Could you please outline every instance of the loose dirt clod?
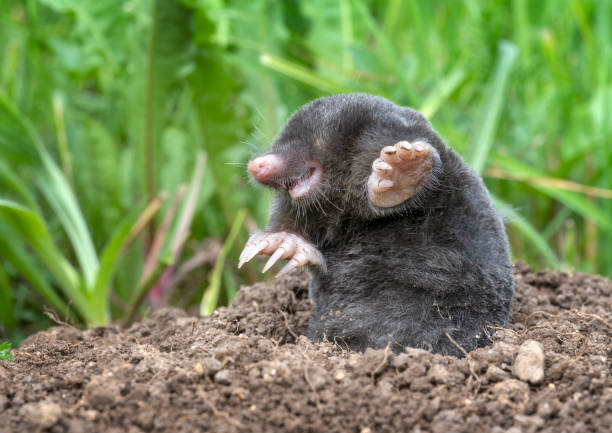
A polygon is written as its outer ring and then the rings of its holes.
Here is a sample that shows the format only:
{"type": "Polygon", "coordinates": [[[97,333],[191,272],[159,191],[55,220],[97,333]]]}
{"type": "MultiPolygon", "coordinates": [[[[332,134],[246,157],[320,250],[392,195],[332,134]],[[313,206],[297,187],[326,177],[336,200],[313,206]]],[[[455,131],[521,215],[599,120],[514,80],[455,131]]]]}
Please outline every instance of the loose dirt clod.
{"type": "Polygon", "coordinates": [[[208,431],[227,432],[412,432],[607,432],[612,424],[612,325],[612,282],[602,277],[553,271],[532,272],[525,264],[515,264],[516,296],[511,315],[511,329],[492,329],[494,345],[473,351],[464,359],[432,354],[415,348],[396,355],[389,350],[370,350],[364,353],[345,352],[332,342],[313,344],[303,335],[312,307],[307,297],[307,279],[296,273],[277,280],[272,287],[261,284],[242,288],[232,307],[222,308],[207,318],[193,318],[178,310],[163,310],[125,330],[112,326],[83,331],[61,326],[30,336],[14,353],[14,362],[0,362],[0,432],[29,431],[74,432],[208,431]],[[529,340],[540,343],[544,357],[535,356],[537,372],[544,361],[545,375],[521,376],[522,352],[531,356],[538,351],[529,340]]]}
{"type": "Polygon", "coordinates": [[[532,340],[526,340],[520,347],[514,363],[514,374],[520,379],[535,384],[539,384],[544,378],[545,355],[542,345],[536,341],[532,340]]]}

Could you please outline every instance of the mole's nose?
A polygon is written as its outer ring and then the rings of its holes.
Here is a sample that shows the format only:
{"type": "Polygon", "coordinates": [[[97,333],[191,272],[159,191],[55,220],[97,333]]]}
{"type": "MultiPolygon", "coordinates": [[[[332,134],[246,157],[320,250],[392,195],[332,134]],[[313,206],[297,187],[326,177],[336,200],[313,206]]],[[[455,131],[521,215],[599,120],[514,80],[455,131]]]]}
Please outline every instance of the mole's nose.
{"type": "Polygon", "coordinates": [[[250,175],[257,181],[263,181],[269,178],[277,176],[282,172],[284,166],[283,161],[278,155],[272,154],[261,156],[254,159],[249,162],[247,168],[250,175]]]}

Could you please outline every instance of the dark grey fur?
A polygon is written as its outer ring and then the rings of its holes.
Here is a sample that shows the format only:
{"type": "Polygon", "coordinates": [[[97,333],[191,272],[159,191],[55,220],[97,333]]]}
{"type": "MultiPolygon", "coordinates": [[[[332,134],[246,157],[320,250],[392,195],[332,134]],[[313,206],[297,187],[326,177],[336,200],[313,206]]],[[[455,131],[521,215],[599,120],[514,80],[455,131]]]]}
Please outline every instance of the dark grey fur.
{"type": "Polygon", "coordinates": [[[503,225],[479,176],[465,164],[457,154],[441,140],[424,117],[414,110],[397,106],[383,98],[362,94],[345,94],[318,99],[304,106],[292,116],[276,139],[271,152],[281,154],[288,163],[287,177],[277,178],[269,185],[279,190],[272,206],[268,231],[295,231],[317,246],[327,261],[327,271],[316,268],[311,269],[310,297],[316,308],[309,324],[308,335],[314,342],[325,338],[352,349],[384,348],[389,342],[395,352],[407,346],[429,349],[439,353],[463,356],[462,352],[450,338],[467,351],[490,343],[491,327],[506,326],[514,290],[509,248],[503,225]],[[384,146],[392,145],[401,140],[422,140],[431,144],[434,163],[433,176],[416,196],[393,208],[378,208],[371,204],[366,193],[366,185],[373,163],[384,146]],[[323,181],[318,189],[302,200],[293,201],[284,189],[307,171],[305,159],[318,159],[324,167],[323,181]]]}

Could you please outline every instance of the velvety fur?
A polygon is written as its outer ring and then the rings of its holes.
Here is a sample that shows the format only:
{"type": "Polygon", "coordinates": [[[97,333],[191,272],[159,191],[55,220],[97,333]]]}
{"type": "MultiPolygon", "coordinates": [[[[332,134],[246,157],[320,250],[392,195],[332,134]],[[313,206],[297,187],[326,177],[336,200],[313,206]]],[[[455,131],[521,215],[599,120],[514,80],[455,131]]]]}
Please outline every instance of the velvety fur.
{"type": "Polygon", "coordinates": [[[328,339],[355,350],[390,347],[396,352],[407,346],[429,349],[439,353],[464,356],[458,345],[467,351],[488,344],[494,327],[506,327],[514,290],[509,248],[503,225],[479,176],[465,164],[457,154],[441,140],[424,117],[414,110],[397,106],[382,98],[363,94],[347,94],[318,99],[306,105],[293,115],[276,139],[271,152],[280,154],[287,162],[287,176],[277,182],[278,192],[272,206],[268,231],[294,231],[316,245],[327,261],[327,272],[311,267],[310,296],[316,308],[309,325],[308,335],[313,341],[328,339]],[[372,164],[384,147],[402,140],[427,142],[432,146],[433,174],[422,190],[405,202],[392,208],[376,208],[368,199],[366,187],[372,164]],[[303,199],[294,201],[283,188],[307,172],[306,159],[316,159],[323,165],[323,180],[317,189],[303,199]]]}

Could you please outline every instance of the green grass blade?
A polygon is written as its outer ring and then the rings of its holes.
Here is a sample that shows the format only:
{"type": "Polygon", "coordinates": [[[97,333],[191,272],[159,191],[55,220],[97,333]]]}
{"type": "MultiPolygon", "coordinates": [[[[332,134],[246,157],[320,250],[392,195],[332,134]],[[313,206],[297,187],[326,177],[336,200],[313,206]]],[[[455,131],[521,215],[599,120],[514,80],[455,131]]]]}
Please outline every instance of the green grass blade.
{"type": "Polygon", "coordinates": [[[492,198],[496,206],[502,215],[506,216],[509,221],[525,238],[529,240],[532,244],[540,253],[542,257],[549,266],[557,268],[560,267],[560,263],[555,253],[536,229],[521,215],[517,212],[507,203],[493,195],[492,198]]]}
{"type": "Polygon", "coordinates": [[[304,84],[308,85],[325,93],[346,93],[351,92],[351,89],[335,81],[319,75],[308,69],[295,63],[268,53],[262,53],[259,60],[262,65],[278,72],[304,84]]]}
{"type": "MultiPolygon", "coordinates": [[[[583,195],[561,189],[535,183],[531,184],[527,183],[532,187],[560,202],[582,216],[593,221],[602,229],[612,234],[612,216],[608,214],[599,207],[588,201],[583,195]]],[[[491,162],[509,172],[517,173],[520,175],[541,178],[546,177],[546,175],[509,156],[495,154],[491,156],[491,162]]]]}
{"type": "Polygon", "coordinates": [[[246,209],[241,209],[237,214],[230,231],[224,243],[215,263],[212,274],[210,283],[207,289],[205,290],[200,307],[200,313],[203,315],[210,315],[215,309],[217,307],[220,290],[223,268],[228,254],[234,243],[234,242],[242,227],[247,214],[246,209]]]}
{"type": "Polygon", "coordinates": [[[503,41],[499,45],[498,55],[495,68],[487,87],[480,115],[480,119],[476,124],[478,128],[469,151],[469,156],[467,160],[470,166],[479,173],[483,170],[490,150],[501,110],[511,68],[517,56],[518,52],[515,46],[511,43],[503,41]]]}
{"type": "Polygon", "coordinates": [[[38,178],[38,185],[61,224],[71,242],[81,269],[87,289],[91,291],[99,268],[99,263],[92,239],[74,193],[65,177],[55,163],[49,157],[44,156],[45,166],[48,172],[38,178]]]}
{"type": "Polygon", "coordinates": [[[442,79],[422,104],[420,110],[426,118],[430,119],[445,102],[448,98],[457,88],[463,81],[465,77],[465,73],[463,69],[457,68],[450,72],[447,76],[442,79]]]}
{"type": "Polygon", "coordinates": [[[75,302],[85,318],[89,316],[87,304],[82,292],[82,285],[78,275],[74,269],[55,247],[45,224],[39,216],[18,204],[8,200],[0,199],[0,218],[4,219],[20,236],[30,247],[57,280],[67,297],[75,302]]]}
{"type": "Polygon", "coordinates": [[[13,171],[4,161],[0,160],[0,191],[1,189],[3,198],[7,198],[6,195],[9,191],[14,195],[14,198],[21,200],[23,204],[33,210],[38,211],[38,207],[34,197],[26,185],[13,171]]]}
{"type": "Polygon", "coordinates": [[[90,323],[90,325],[102,325],[107,324],[110,318],[108,314],[108,304],[110,284],[120,255],[125,245],[129,238],[135,223],[140,213],[140,209],[129,215],[120,223],[111,236],[110,240],[102,252],[100,258],[100,265],[95,280],[91,297],[95,300],[93,304],[97,310],[96,318],[96,323],[90,323]]]}

